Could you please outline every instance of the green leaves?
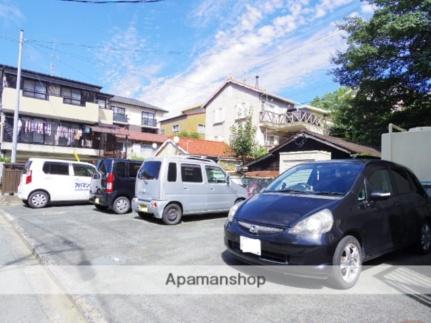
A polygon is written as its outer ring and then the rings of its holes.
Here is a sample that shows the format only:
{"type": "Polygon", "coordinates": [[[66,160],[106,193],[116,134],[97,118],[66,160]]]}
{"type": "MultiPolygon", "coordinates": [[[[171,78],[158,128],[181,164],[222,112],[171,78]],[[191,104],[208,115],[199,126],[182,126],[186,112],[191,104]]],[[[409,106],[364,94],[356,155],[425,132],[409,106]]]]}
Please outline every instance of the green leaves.
{"type": "Polygon", "coordinates": [[[241,158],[243,163],[244,163],[247,157],[251,156],[254,150],[256,145],[254,139],[257,127],[253,126],[251,114],[244,123],[234,124],[231,128],[230,146],[237,156],[241,158]]]}
{"type": "Polygon", "coordinates": [[[388,123],[396,121],[402,127],[410,127],[431,124],[430,112],[431,74],[431,0],[373,0],[368,1],[378,7],[369,22],[359,18],[348,19],[340,28],[348,33],[348,48],[344,53],[340,53],[333,59],[337,67],[332,71],[335,77],[341,85],[355,89],[356,95],[350,99],[349,104],[334,112],[335,125],[334,130],[338,134],[343,134],[346,138],[369,145],[380,146],[380,134],[385,131],[388,123]]]}

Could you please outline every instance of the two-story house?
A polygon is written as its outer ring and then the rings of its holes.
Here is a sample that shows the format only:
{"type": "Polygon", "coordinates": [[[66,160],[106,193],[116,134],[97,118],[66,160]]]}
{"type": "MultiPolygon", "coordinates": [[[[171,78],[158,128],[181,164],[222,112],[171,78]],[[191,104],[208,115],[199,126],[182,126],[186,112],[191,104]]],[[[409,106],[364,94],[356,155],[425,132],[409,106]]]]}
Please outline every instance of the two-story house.
{"type": "MultiPolygon", "coordinates": [[[[26,70],[22,70],[22,79],[19,93],[20,97],[20,106],[18,126],[18,136],[17,161],[24,161],[30,157],[72,158],[77,154],[82,160],[94,160],[102,156],[112,156],[133,157],[132,152],[133,145],[139,144],[138,158],[150,154],[148,150],[142,150],[141,145],[151,146],[151,154],[155,151],[160,143],[164,142],[166,137],[158,134],[159,125],[157,120],[165,111],[147,104],[142,108],[143,103],[124,98],[117,98],[112,102],[113,95],[103,93],[100,86],[49,75],[42,73],[26,70]],[[112,106],[120,108],[122,103],[126,108],[126,115],[131,117],[127,121],[117,114],[120,110],[113,110],[112,106]]],[[[16,87],[17,71],[15,67],[0,65],[0,118],[0,145],[1,155],[10,156],[12,147],[13,117],[17,95],[16,87]]]]}
{"type": "Polygon", "coordinates": [[[122,138],[118,143],[122,148],[123,154],[130,158],[136,158],[141,159],[147,157],[152,156],[156,149],[166,140],[166,136],[160,134],[160,120],[167,111],[161,108],[139,100],[119,96],[115,96],[110,99],[110,105],[113,112],[113,124],[124,128],[129,131],[129,135],[122,138]]]}
{"type": "MultiPolygon", "coordinates": [[[[18,126],[18,147],[17,160],[22,161],[31,156],[44,156],[69,157],[76,153],[86,159],[94,159],[101,154],[100,139],[97,134],[93,131],[92,126],[98,124],[112,123],[112,113],[106,112],[99,113],[107,104],[111,95],[102,93],[100,86],[90,84],[52,76],[23,69],[20,92],[20,106],[18,126]]],[[[17,95],[16,90],[17,70],[13,67],[0,64],[0,93],[1,111],[0,148],[3,155],[10,156],[12,146],[13,118],[17,95]]]]}
{"type": "Polygon", "coordinates": [[[206,139],[211,140],[223,141],[229,144],[232,125],[244,122],[248,117],[252,117],[252,122],[256,129],[256,133],[255,140],[258,145],[270,148],[277,145],[292,134],[302,129],[306,129],[314,132],[323,134],[326,133],[329,126],[329,113],[324,110],[308,106],[297,106],[294,101],[269,93],[259,87],[249,85],[229,78],[203,106],[206,112],[206,139]]]}
{"type": "Polygon", "coordinates": [[[170,118],[165,119],[161,121],[161,129],[162,133],[169,137],[177,135],[181,133],[181,132],[196,133],[202,138],[206,137],[205,136],[205,109],[203,109],[201,105],[199,105],[181,111],[181,114],[170,118]]]}

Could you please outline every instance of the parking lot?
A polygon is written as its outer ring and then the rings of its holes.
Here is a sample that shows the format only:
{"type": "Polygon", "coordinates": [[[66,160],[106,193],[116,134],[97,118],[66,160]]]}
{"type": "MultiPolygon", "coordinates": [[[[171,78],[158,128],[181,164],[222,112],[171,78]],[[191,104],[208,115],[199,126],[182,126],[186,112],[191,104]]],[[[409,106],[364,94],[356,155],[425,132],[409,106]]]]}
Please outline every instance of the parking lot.
{"type": "MultiPolygon", "coordinates": [[[[152,218],[142,219],[131,213],[124,215],[100,212],[89,205],[67,206],[55,206],[42,209],[30,209],[21,205],[2,207],[19,232],[29,241],[39,257],[46,262],[57,265],[197,265],[234,265],[239,264],[226,253],[223,241],[223,225],[226,215],[221,214],[188,217],[178,226],[167,226],[152,218]]],[[[196,321],[245,320],[253,322],[272,321],[283,321],[287,318],[307,322],[324,320],[333,321],[428,321],[431,313],[431,302],[429,298],[410,295],[377,295],[375,290],[368,294],[354,295],[311,293],[303,296],[302,290],[331,290],[325,282],[302,279],[293,286],[299,292],[286,295],[107,295],[85,295],[85,301],[87,318],[97,312],[100,318],[115,322],[156,321],[170,321],[175,313],[176,321],[196,321]]],[[[430,256],[420,257],[406,251],[390,255],[371,264],[383,269],[398,264],[418,265],[431,263],[430,256]]],[[[286,277],[286,288],[291,288],[286,277]]]]}

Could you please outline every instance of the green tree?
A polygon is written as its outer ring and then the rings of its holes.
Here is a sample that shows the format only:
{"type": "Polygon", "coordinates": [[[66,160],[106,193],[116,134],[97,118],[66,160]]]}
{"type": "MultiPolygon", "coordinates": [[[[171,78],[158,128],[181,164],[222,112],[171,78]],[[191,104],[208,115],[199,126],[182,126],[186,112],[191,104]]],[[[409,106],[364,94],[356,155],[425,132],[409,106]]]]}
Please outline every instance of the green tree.
{"type": "Polygon", "coordinates": [[[330,131],[331,135],[348,139],[354,140],[353,134],[354,130],[351,125],[352,101],[355,96],[355,91],[346,87],[340,87],[340,88],[332,92],[327,93],[321,97],[317,97],[312,100],[311,105],[320,108],[330,111],[333,125],[330,131]]]}
{"type": "Polygon", "coordinates": [[[251,156],[254,149],[256,145],[254,140],[256,131],[256,127],[253,126],[251,116],[249,116],[244,123],[235,124],[231,127],[231,131],[230,144],[232,149],[235,153],[237,157],[241,158],[243,165],[247,158],[251,156]]]}
{"type": "Polygon", "coordinates": [[[419,126],[431,123],[431,0],[368,0],[377,7],[374,15],[367,21],[357,17],[348,19],[340,28],[348,33],[347,42],[348,46],[345,52],[340,53],[333,59],[337,66],[333,72],[337,81],[343,86],[354,88],[356,93],[351,102],[351,108],[343,110],[344,116],[351,138],[355,141],[376,146],[380,145],[380,133],[385,132],[388,123],[393,122],[405,127],[419,126]]]}
{"type": "Polygon", "coordinates": [[[268,149],[262,146],[257,145],[256,144],[252,150],[251,155],[254,159],[260,158],[268,153],[268,149]]]}

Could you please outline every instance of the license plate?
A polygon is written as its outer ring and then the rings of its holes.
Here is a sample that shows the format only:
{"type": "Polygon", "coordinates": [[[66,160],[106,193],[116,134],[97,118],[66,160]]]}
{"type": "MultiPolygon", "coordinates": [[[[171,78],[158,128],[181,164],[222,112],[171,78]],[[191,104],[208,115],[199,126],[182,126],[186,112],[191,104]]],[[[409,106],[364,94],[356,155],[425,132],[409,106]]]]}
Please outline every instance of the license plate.
{"type": "Polygon", "coordinates": [[[148,212],[148,207],[145,205],[139,205],[139,208],[138,208],[140,212],[148,212]]]}
{"type": "Polygon", "coordinates": [[[247,253],[252,253],[260,256],[261,254],[261,241],[257,239],[247,238],[249,237],[240,236],[240,248],[242,252],[247,253]]]}
{"type": "Polygon", "coordinates": [[[95,198],[94,202],[95,204],[99,204],[100,203],[99,198],[95,198]]]}

